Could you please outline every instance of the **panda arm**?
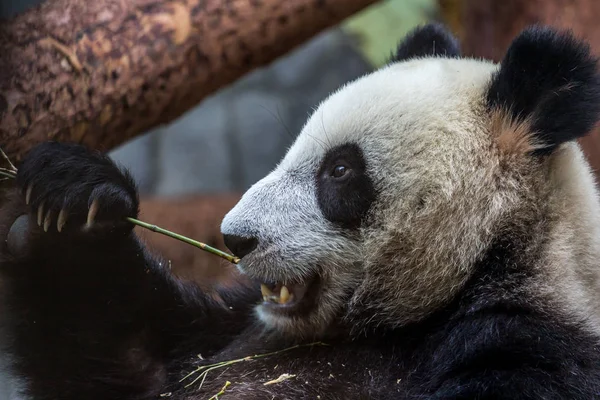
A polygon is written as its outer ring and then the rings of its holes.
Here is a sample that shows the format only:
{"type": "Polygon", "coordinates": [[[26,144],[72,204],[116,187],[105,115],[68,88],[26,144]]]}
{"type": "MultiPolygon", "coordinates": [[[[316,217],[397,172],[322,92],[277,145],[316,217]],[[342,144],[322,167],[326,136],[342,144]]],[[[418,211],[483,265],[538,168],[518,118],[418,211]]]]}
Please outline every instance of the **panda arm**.
{"type": "Polygon", "coordinates": [[[517,313],[513,310],[499,311],[484,311],[465,318],[446,332],[444,343],[436,352],[434,365],[430,365],[428,375],[435,378],[429,382],[433,399],[591,399],[598,395],[600,388],[600,358],[597,352],[589,349],[598,349],[597,341],[582,329],[556,321],[549,321],[546,316],[536,315],[534,311],[528,310],[524,313],[517,313]]]}
{"type": "Polygon", "coordinates": [[[176,359],[191,354],[209,355],[225,345],[248,324],[254,294],[242,289],[222,293],[223,302],[213,300],[196,286],[181,282],[172,277],[163,263],[149,255],[133,233],[132,226],[124,221],[125,216],[137,216],[137,192],[130,178],[119,170],[108,158],[77,146],[49,143],[34,148],[19,168],[16,190],[7,195],[0,217],[0,235],[3,239],[0,254],[0,269],[3,287],[3,301],[7,311],[3,340],[10,352],[15,373],[26,379],[28,392],[35,399],[139,399],[154,398],[171,378],[171,367],[178,373],[176,359]],[[94,206],[98,210],[89,228],[82,230],[94,206]],[[69,215],[59,231],[57,225],[62,208],[69,215]]]}

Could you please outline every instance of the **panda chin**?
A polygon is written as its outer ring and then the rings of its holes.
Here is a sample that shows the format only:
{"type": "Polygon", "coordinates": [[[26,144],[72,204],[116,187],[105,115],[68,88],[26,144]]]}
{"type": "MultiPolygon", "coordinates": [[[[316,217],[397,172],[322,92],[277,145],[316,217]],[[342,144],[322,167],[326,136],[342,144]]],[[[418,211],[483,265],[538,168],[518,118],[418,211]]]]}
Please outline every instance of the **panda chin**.
{"type": "Polygon", "coordinates": [[[316,275],[302,282],[291,283],[273,282],[261,282],[261,291],[263,298],[263,302],[261,305],[264,311],[274,314],[285,316],[298,316],[309,313],[317,304],[317,298],[321,289],[320,279],[316,275]]]}

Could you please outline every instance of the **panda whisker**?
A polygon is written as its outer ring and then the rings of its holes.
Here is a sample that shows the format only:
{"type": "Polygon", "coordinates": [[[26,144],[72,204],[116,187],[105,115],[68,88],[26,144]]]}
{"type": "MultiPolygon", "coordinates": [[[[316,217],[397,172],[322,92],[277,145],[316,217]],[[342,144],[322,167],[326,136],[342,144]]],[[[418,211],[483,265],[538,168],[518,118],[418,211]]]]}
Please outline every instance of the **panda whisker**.
{"type": "Polygon", "coordinates": [[[318,144],[319,144],[324,151],[325,151],[327,147],[326,144],[322,141],[318,139],[314,136],[308,133],[305,134],[312,139],[318,144]]]}
{"type": "Polygon", "coordinates": [[[295,135],[293,133],[285,123],[279,112],[279,108],[276,108],[277,112],[276,114],[274,113],[265,106],[264,105],[260,105],[258,106],[262,108],[265,110],[279,122],[283,127],[285,131],[291,139],[295,139],[295,135]]]}
{"type": "Polygon", "coordinates": [[[321,124],[323,132],[328,143],[330,148],[332,146],[331,141],[327,133],[324,122],[324,114],[322,111],[320,114],[321,120],[321,124]]]}

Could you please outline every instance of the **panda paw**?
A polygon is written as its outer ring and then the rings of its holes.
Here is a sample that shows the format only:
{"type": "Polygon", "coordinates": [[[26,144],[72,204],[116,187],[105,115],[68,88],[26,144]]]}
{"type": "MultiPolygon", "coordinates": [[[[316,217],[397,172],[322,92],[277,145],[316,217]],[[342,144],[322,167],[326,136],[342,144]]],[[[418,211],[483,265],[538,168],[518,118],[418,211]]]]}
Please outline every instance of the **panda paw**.
{"type": "Polygon", "coordinates": [[[111,231],[120,228],[131,229],[133,225],[127,222],[126,217],[137,217],[139,205],[139,201],[135,184],[128,173],[119,169],[107,156],[91,151],[79,145],[50,142],[38,145],[27,154],[18,170],[16,182],[26,204],[29,208],[30,219],[46,232],[82,231],[89,232],[111,231]]]}

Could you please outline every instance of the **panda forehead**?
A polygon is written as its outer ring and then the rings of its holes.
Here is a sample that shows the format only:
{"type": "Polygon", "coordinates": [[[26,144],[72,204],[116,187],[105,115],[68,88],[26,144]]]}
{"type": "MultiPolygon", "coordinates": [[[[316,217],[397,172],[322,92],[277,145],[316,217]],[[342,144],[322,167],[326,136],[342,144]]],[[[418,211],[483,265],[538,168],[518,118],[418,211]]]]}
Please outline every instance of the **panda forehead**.
{"type": "Polygon", "coordinates": [[[349,143],[357,144],[361,148],[377,146],[383,140],[402,134],[404,127],[411,127],[409,134],[418,135],[420,131],[426,131],[427,126],[461,123],[450,118],[467,118],[474,101],[483,99],[492,75],[498,66],[488,61],[468,59],[425,58],[395,63],[374,72],[344,86],[321,103],[309,119],[279,167],[286,170],[291,170],[317,164],[330,149],[349,143]]]}

